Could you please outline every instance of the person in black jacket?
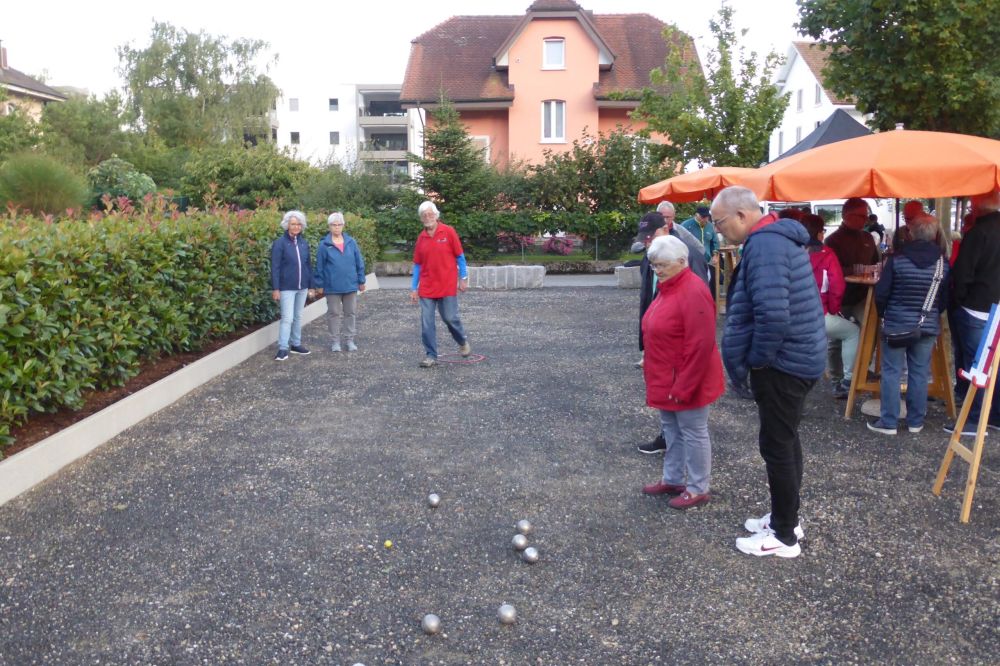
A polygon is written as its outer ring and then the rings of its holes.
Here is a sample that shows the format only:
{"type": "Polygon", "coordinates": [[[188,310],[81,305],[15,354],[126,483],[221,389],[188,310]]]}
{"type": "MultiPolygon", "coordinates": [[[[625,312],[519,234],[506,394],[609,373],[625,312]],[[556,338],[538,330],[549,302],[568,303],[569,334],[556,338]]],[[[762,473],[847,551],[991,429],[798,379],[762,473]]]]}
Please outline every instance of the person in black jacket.
{"type": "Polygon", "coordinates": [[[940,332],[940,316],[947,302],[948,264],[935,240],[938,229],[937,218],[925,213],[915,217],[909,225],[910,239],[889,258],[875,289],[875,304],[880,317],[884,334],[902,334],[919,330],[919,337],[903,347],[893,347],[884,338],[882,348],[880,418],[866,425],[870,430],[889,435],[897,434],[900,400],[900,380],[905,360],[907,370],[906,421],[909,432],[918,434],[923,428],[927,402],[927,392],[933,346],[940,332]],[[935,294],[926,312],[923,305],[933,290],[935,294]]]}
{"type": "MultiPolygon", "coordinates": [[[[952,274],[952,316],[956,355],[955,369],[970,369],[974,362],[980,341],[985,331],[991,305],[1000,302],[1000,191],[972,197],[972,209],[976,216],[975,223],[962,240],[952,274]]],[[[974,435],[981,411],[984,391],[977,392],[962,435],[974,435]]],[[[991,405],[985,406],[989,413],[989,427],[995,430],[1000,429],[1000,406],[995,396],[991,405]]],[[[969,383],[958,376],[955,395],[964,400],[969,383]]],[[[945,429],[952,433],[952,425],[945,429]]]]}
{"type": "MultiPolygon", "coordinates": [[[[662,235],[670,235],[678,238],[689,247],[689,268],[708,285],[709,275],[703,248],[690,233],[674,223],[675,212],[670,202],[662,202],[657,212],[646,213],[640,221],[635,243],[648,248],[654,237],[662,235]]],[[[639,345],[640,351],[644,350],[641,321],[655,295],[656,276],[651,267],[647,256],[644,254],[640,264],[640,314],[639,345]]],[[[666,443],[661,431],[652,442],[642,444],[637,447],[641,453],[652,454],[665,451],[666,443]]],[[[643,360],[636,364],[641,368],[643,360]]]]}

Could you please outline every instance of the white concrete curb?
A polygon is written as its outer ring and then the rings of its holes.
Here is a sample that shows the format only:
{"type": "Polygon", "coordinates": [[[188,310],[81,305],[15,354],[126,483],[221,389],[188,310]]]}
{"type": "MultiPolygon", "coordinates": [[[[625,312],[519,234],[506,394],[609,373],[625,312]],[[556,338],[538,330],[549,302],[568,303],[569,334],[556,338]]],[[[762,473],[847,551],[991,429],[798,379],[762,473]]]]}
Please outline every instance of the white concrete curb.
{"type": "MultiPolygon", "coordinates": [[[[275,343],[278,335],[278,321],[230,344],[183,368],[132,395],[0,462],[0,506],[53,475],[67,465],[84,456],[128,428],[176,401],[189,392],[275,343]]],[[[303,325],[308,324],[327,312],[325,299],[321,298],[304,308],[303,325]]]]}

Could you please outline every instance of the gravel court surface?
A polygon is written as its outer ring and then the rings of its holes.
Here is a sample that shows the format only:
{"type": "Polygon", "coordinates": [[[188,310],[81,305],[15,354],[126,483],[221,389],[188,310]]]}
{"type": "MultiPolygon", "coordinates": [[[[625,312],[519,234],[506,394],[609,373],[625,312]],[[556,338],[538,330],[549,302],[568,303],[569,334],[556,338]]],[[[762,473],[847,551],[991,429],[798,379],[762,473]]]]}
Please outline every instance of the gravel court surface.
{"type": "MultiPolygon", "coordinates": [[[[713,502],[682,514],[638,491],[660,475],[660,457],[639,455],[633,446],[654,436],[657,417],[645,406],[641,373],[634,368],[637,292],[612,288],[566,288],[515,292],[474,292],[462,297],[461,314],[480,362],[420,369],[419,314],[401,290],[363,295],[356,354],[330,354],[325,321],[307,326],[303,341],[314,353],[276,364],[265,350],[0,509],[0,664],[337,664],[996,663],[1000,642],[1000,462],[988,439],[970,525],[957,522],[967,465],[955,462],[941,499],[929,492],[947,440],[941,406],[933,404],[924,433],[890,438],[868,432],[861,417],[846,421],[825,384],[811,391],[802,430],[806,459],[802,517],[804,554],[794,561],[745,556],[733,547],[746,518],[767,512],[766,482],[756,443],[756,409],[727,394],[712,409],[713,502]],[[522,563],[509,545],[521,517],[535,525],[529,540],[542,554],[537,565],[522,563]],[[424,636],[419,623],[425,612],[441,616],[441,634],[424,636]],[[495,613],[505,601],[517,607],[518,623],[501,627],[495,613]],[[425,504],[430,491],[442,495],[438,509],[425,504]]],[[[457,351],[439,321],[439,352],[457,351]]]]}

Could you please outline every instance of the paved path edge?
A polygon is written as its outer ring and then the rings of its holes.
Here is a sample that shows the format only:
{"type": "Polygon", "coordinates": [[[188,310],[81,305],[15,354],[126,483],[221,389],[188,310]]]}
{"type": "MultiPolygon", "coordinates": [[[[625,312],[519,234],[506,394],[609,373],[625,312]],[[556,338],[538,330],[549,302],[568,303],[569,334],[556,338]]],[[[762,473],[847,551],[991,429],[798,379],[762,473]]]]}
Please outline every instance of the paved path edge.
{"type": "MultiPolygon", "coordinates": [[[[0,462],[0,506],[47,479],[67,465],[91,452],[123,431],[173,403],[188,393],[276,342],[279,323],[275,322],[222,348],[59,432],[0,462]]],[[[303,326],[326,313],[325,299],[320,299],[304,308],[303,326]]]]}

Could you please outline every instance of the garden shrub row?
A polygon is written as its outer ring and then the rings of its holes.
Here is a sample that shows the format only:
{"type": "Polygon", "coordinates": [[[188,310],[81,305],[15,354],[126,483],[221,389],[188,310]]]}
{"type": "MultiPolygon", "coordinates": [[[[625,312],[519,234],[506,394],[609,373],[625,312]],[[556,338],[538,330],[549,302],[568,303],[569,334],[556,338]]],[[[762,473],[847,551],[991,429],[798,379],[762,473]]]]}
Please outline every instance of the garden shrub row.
{"type": "MultiPolygon", "coordinates": [[[[208,341],[247,326],[275,320],[277,309],[270,297],[269,247],[280,232],[281,211],[260,210],[252,212],[197,212],[181,216],[176,211],[114,212],[84,220],[51,221],[34,218],[7,219],[0,226],[0,458],[4,445],[11,443],[10,429],[33,413],[81,407],[84,391],[120,385],[137,373],[142,362],[175,352],[197,350],[208,341]]],[[[374,222],[347,214],[348,229],[357,239],[370,266],[378,255],[374,222]]],[[[310,223],[306,233],[313,249],[327,230],[325,213],[307,213],[310,223]]]]}

